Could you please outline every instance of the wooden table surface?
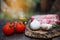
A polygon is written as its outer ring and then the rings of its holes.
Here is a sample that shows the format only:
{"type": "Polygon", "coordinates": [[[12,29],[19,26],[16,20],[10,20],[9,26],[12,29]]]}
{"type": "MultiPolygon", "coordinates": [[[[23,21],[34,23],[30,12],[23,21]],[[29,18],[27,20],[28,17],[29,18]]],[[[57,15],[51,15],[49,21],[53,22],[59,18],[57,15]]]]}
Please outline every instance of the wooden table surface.
{"type": "Polygon", "coordinates": [[[40,39],[30,38],[24,35],[24,33],[18,34],[16,33],[10,36],[5,36],[1,31],[0,29],[0,40],[60,40],[60,37],[58,37],[51,39],[40,39]]]}

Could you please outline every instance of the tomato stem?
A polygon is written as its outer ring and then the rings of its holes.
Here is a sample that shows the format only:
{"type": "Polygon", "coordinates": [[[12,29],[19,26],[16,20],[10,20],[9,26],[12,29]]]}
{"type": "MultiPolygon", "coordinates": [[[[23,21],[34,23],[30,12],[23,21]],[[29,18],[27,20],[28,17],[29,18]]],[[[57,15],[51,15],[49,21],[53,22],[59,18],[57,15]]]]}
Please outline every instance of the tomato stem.
{"type": "Polygon", "coordinates": [[[13,25],[11,21],[10,23],[10,27],[11,29],[13,25]]]}

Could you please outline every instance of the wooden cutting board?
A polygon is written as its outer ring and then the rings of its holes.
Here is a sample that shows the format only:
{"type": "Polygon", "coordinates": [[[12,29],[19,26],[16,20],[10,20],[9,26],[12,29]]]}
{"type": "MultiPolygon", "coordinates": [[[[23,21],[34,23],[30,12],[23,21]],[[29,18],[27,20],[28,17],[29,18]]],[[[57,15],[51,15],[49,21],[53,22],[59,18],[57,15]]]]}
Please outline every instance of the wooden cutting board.
{"type": "Polygon", "coordinates": [[[29,22],[26,26],[25,35],[29,37],[38,38],[53,38],[59,36],[60,36],[60,27],[58,28],[53,28],[52,30],[46,31],[41,30],[35,31],[31,30],[29,27],[29,22]]]}

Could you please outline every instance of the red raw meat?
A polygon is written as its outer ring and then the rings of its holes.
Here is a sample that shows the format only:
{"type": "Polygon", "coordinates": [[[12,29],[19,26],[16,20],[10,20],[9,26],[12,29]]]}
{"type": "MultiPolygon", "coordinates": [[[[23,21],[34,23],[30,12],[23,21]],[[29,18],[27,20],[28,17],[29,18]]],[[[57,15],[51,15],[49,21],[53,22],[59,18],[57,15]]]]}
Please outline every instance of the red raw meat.
{"type": "Polygon", "coordinates": [[[40,23],[41,24],[45,23],[50,24],[54,24],[56,20],[57,22],[59,20],[59,16],[55,14],[48,14],[46,15],[37,15],[31,16],[31,20],[37,19],[40,23]]]}

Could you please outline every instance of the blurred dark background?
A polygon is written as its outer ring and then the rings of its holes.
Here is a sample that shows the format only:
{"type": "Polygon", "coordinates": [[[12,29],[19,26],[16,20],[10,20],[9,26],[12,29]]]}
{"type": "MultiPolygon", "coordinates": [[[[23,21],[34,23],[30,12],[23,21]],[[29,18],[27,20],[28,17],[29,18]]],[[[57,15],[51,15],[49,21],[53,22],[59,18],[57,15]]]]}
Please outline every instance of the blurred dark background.
{"type": "Polygon", "coordinates": [[[44,0],[46,1],[42,0],[40,1],[42,2],[37,2],[36,6],[35,10],[36,8],[36,11],[47,12],[60,12],[60,0],[44,0]]]}

